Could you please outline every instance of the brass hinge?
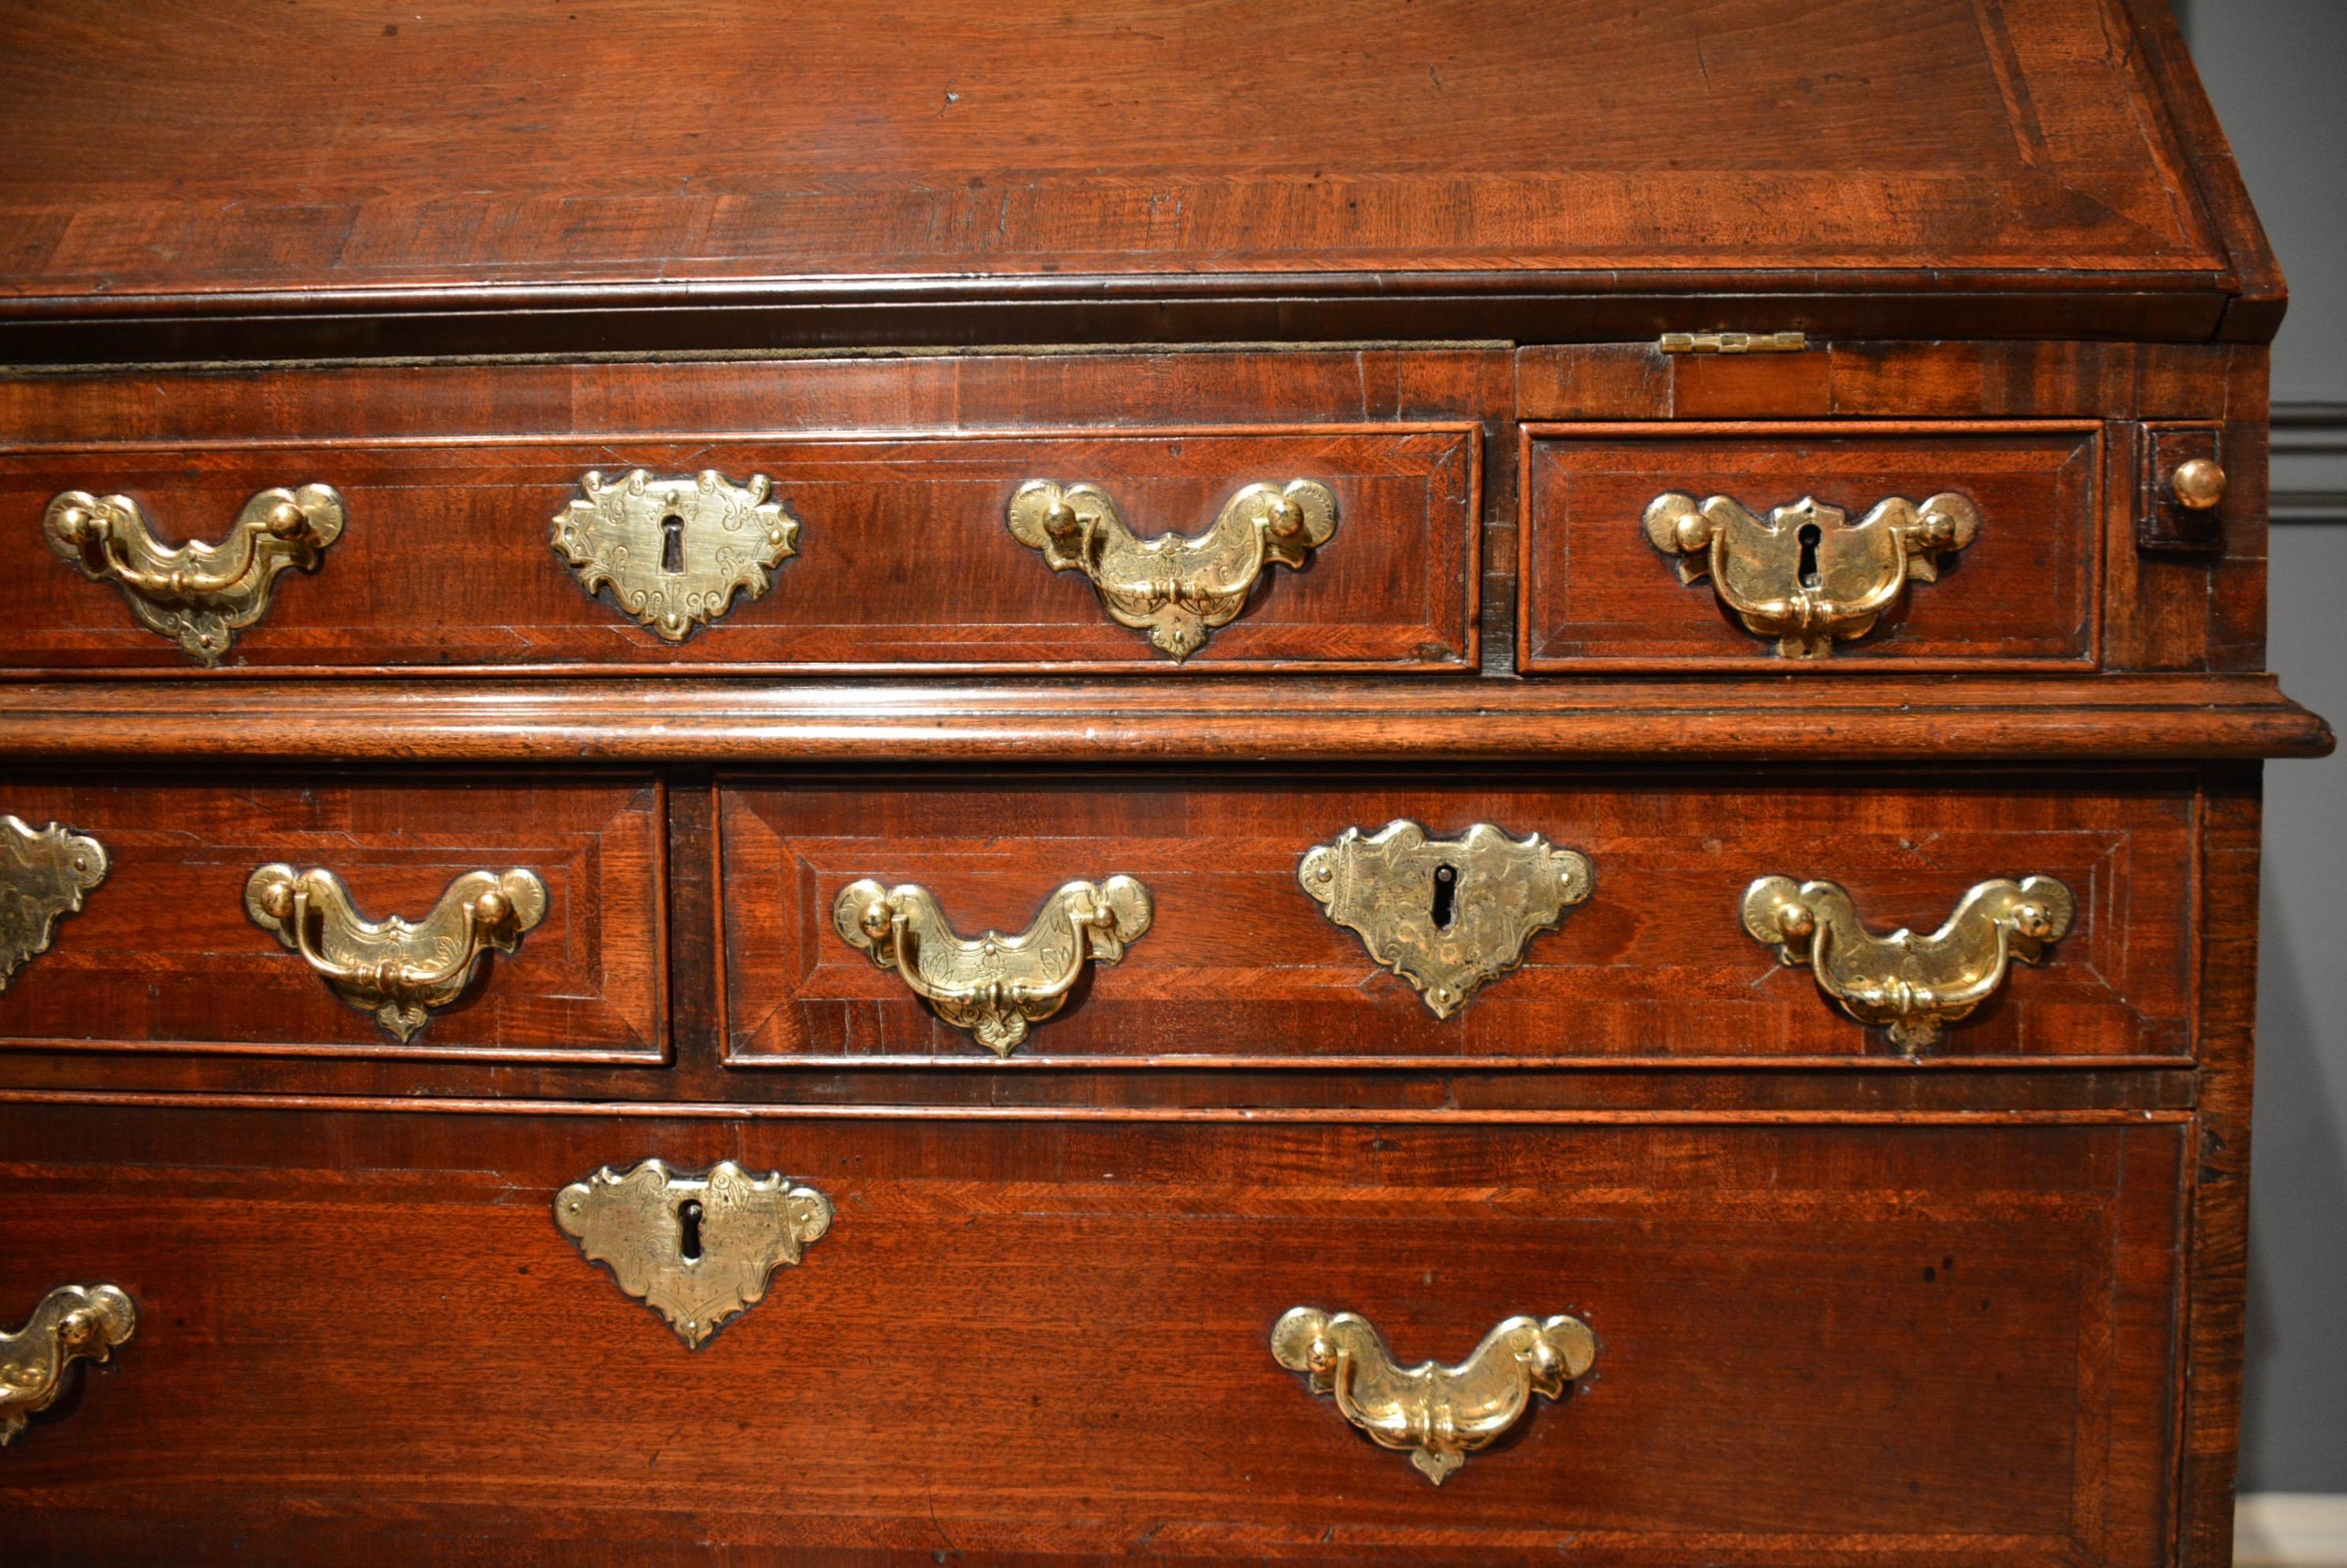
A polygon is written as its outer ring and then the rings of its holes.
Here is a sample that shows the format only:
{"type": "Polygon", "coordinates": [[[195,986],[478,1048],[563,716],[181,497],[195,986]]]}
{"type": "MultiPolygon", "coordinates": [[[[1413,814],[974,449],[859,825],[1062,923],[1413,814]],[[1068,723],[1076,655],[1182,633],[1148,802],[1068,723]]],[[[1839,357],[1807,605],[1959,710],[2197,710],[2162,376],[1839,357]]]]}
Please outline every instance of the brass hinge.
{"type": "Polygon", "coordinates": [[[1797,331],[1758,333],[1722,331],[1696,333],[1665,333],[1660,339],[1659,347],[1665,354],[1728,354],[1801,352],[1809,346],[1805,333],[1797,331]]]}

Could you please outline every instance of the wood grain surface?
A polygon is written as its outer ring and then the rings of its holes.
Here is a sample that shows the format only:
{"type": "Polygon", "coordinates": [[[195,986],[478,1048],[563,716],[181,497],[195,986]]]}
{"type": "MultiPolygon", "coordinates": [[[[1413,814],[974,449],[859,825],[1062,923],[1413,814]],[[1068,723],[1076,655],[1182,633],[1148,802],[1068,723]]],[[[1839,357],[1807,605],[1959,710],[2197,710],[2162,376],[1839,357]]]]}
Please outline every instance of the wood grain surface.
{"type": "Polygon", "coordinates": [[[1376,1122],[1292,1128],[716,1122],[49,1110],[1,1118],[0,1299],[24,1304],[63,1279],[117,1282],[139,1304],[139,1336],[9,1452],[11,1563],[87,1562],[91,1546],[217,1553],[265,1539],[273,1562],[399,1551],[405,1560],[815,1562],[859,1550],[876,1559],[1533,1563],[1560,1551],[1608,1564],[2148,1564],[2164,1563],[2175,1450],[2164,1392],[2177,1327],[2181,1126],[1440,1128],[1376,1122]],[[725,1156],[813,1183],[835,1201],[835,1225],[760,1303],[697,1355],[557,1232],[548,1204],[562,1184],[653,1154],[687,1168],[725,1156]],[[1506,1315],[1577,1311],[1600,1336],[1595,1373],[1440,1489],[1356,1433],[1267,1353],[1271,1322],[1299,1303],[1365,1313],[1405,1359],[1457,1358],[1506,1315]]]}
{"type": "Polygon", "coordinates": [[[1498,294],[1520,318],[1546,296],[1621,296],[1630,315],[1673,293],[1717,290],[1819,299],[1970,295],[1973,333],[1994,329],[1989,301],[2072,295],[2069,333],[2115,327],[2206,336],[2234,298],[2279,296],[2271,267],[2177,38],[2157,9],[1908,1],[1802,6],[1747,0],[1692,11],[1449,0],[1393,11],[1355,0],[1293,10],[1155,3],[1076,12],[1028,0],[983,11],[930,0],[870,17],[816,7],[563,0],[388,13],[362,0],[241,1],[179,21],[118,1],[15,7],[0,38],[9,163],[0,209],[11,235],[0,317],[38,326],[145,320],[149,348],[236,342],[226,327],[307,317],[313,345],[394,353],[467,313],[497,341],[555,326],[607,337],[658,313],[674,339],[743,313],[765,341],[1059,341],[1136,326],[1235,338],[1282,311],[1309,335],[1455,335],[1458,305],[1498,294]],[[256,58],[300,61],[303,92],[252,93],[256,58]]]}

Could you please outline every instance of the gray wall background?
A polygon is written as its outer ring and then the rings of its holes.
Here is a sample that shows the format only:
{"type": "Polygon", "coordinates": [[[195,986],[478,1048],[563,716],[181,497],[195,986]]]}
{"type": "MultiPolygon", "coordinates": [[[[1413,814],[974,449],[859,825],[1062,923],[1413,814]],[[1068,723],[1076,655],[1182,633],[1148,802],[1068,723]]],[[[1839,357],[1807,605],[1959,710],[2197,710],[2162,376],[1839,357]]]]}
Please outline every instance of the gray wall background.
{"type": "MultiPolygon", "coordinates": [[[[2347,1492],[2347,756],[2269,764],[2259,1040],[2252,1173],[2249,1368],[2241,1491],[2347,1492]]],[[[2172,0],[2291,286],[2291,303],[2274,352],[2275,410],[2270,663],[2291,695],[2347,729],[2347,0],[2172,0]]]]}

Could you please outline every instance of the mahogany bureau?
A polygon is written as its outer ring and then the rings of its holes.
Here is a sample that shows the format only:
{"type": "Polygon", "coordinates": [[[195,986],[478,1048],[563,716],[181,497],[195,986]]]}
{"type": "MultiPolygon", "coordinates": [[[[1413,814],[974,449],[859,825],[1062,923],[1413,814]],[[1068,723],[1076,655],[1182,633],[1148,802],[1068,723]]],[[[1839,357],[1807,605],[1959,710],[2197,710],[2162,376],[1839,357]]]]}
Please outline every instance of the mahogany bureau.
{"type": "Polygon", "coordinates": [[[2173,26],[2157,0],[951,4],[44,0],[0,16],[0,1563],[377,1564],[1215,1562],[2198,1567],[2227,1562],[2236,1440],[2262,760],[2332,746],[2263,671],[2268,351],[2284,290],[2173,26]]]}

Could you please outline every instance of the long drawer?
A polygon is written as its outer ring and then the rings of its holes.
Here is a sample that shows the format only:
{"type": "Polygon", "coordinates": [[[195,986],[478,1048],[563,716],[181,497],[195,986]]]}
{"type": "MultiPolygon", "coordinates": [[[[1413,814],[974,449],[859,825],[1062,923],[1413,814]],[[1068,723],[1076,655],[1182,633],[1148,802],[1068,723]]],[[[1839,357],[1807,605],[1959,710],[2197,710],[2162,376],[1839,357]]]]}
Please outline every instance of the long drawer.
{"type": "Polygon", "coordinates": [[[1254,428],[1054,429],[1009,436],[934,433],[836,439],[618,429],[561,440],[454,439],[280,441],[0,455],[0,607],[12,625],[0,668],[86,671],[614,668],[887,667],[1460,669],[1474,665],[1480,429],[1456,423],[1254,428]],[[277,538],[267,510],[272,491],[294,509],[277,538]],[[160,552],[191,538],[217,554],[168,558],[160,552]],[[178,592],[171,576],[225,586],[178,592]]]}
{"type": "MultiPolygon", "coordinates": [[[[1559,1126],[682,1120],[156,1112],[54,1106],[0,1114],[0,1313],[13,1327],[54,1286],[114,1285],[136,1307],[135,1333],[22,1434],[5,1458],[10,1563],[184,1561],[266,1538],[272,1563],[325,1562],[398,1542],[406,1561],[661,1561],[838,1562],[861,1550],[899,1560],[1204,1559],[1605,1563],[2149,1564],[2164,1561],[2185,1128],[2171,1120],[2120,1125],[1559,1126]],[[802,1184],[829,1214],[753,1305],[695,1348],[565,1235],[557,1193],[657,1156],[681,1179],[722,1159],[802,1184]],[[1463,1363],[1507,1319],[1573,1317],[1587,1335],[1446,1467],[1378,1447],[1274,1348],[1275,1327],[1297,1307],[1359,1316],[1401,1362],[1463,1363]]],[[[1378,1351],[1352,1341],[1348,1388],[1366,1420],[1457,1382],[1380,1390],[1378,1351]]],[[[611,1251],[673,1267],[675,1203],[611,1251]]],[[[711,1217],[696,1241],[716,1297],[735,1245],[711,1217]]],[[[1487,1351],[1482,1377],[1512,1385],[1520,1363],[1487,1351]]]]}
{"type": "Polygon", "coordinates": [[[2011,776],[1715,769],[1694,774],[1542,773],[1493,784],[1306,774],[728,779],[719,784],[726,1045],[737,1065],[917,1061],[1345,1063],[1605,1061],[2178,1060],[2189,1053],[2195,831],[2190,782],[2124,773],[2076,783],[2011,776]],[[2057,935],[2037,944],[2016,940],[2015,907],[2048,889],[2066,901],[2057,935]],[[1072,922],[1120,877],[1140,886],[1113,912],[1105,949],[1072,922]],[[985,984],[1040,989],[1073,982],[1034,1006],[970,999],[985,984]],[[1777,925],[1798,901],[1824,930],[1797,944],[1777,925]],[[875,911],[908,921],[902,941],[856,928],[875,911]],[[1911,1014],[1899,1016],[1898,986],[1920,987],[1911,1014]],[[1912,956],[1898,950],[1894,927],[1920,933],[1912,956]]]}

